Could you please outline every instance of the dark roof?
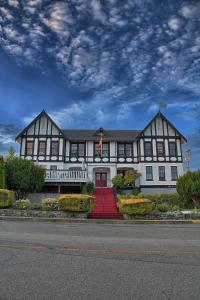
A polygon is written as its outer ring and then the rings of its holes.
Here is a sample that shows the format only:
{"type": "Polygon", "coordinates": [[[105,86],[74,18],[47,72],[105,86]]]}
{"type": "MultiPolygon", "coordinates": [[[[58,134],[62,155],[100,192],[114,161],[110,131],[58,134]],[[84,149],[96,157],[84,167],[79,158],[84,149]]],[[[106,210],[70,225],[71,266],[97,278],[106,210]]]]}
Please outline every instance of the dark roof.
{"type": "MultiPolygon", "coordinates": [[[[104,130],[103,141],[131,141],[135,140],[137,136],[141,133],[141,130],[104,130]]],[[[66,139],[71,140],[95,141],[99,141],[99,135],[97,130],[86,130],[72,129],[68,129],[66,130],[62,130],[66,139]]]]}

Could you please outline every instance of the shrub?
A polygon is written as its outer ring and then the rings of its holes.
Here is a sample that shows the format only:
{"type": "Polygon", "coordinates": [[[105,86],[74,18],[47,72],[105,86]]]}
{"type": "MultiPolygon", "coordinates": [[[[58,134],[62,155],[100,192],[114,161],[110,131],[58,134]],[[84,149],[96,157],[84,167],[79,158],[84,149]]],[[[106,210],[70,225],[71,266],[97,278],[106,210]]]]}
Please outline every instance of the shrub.
{"type": "Polygon", "coordinates": [[[183,200],[186,207],[192,207],[193,205],[193,203],[196,207],[200,207],[200,170],[198,171],[192,172],[188,172],[182,176],[178,177],[176,188],[178,193],[181,197],[183,200]]]}
{"type": "Polygon", "coordinates": [[[0,208],[9,207],[11,206],[15,199],[15,196],[13,191],[8,190],[4,189],[0,189],[0,208]]]}
{"type": "Polygon", "coordinates": [[[135,183],[136,179],[140,177],[141,175],[137,170],[133,169],[134,170],[130,170],[126,171],[124,178],[124,185],[128,187],[130,186],[133,187],[135,186],[135,183]]]}
{"type": "Polygon", "coordinates": [[[132,191],[132,193],[135,197],[136,195],[137,197],[138,193],[139,195],[141,190],[140,187],[134,187],[132,191]]]}
{"type": "Polygon", "coordinates": [[[58,210],[58,200],[54,198],[43,198],[42,201],[42,210],[49,211],[58,210]]]}
{"type": "Polygon", "coordinates": [[[153,206],[152,202],[148,199],[142,198],[144,199],[135,199],[131,198],[129,199],[120,199],[120,201],[118,205],[119,207],[120,212],[131,215],[143,215],[147,214],[151,212],[153,208],[153,206]]]}
{"type": "Polygon", "coordinates": [[[16,201],[14,206],[16,209],[25,210],[29,209],[31,207],[31,203],[30,200],[26,199],[20,199],[22,200],[18,200],[16,201]]]}
{"type": "Polygon", "coordinates": [[[159,210],[161,212],[166,212],[170,210],[169,205],[165,203],[160,203],[162,204],[157,204],[155,207],[155,209],[159,210]]]}
{"type": "Polygon", "coordinates": [[[90,195],[82,194],[65,194],[67,195],[62,195],[58,198],[59,204],[59,210],[63,211],[80,212],[88,212],[92,209],[94,202],[94,197],[90,195]]]}
{"type": "Polygon", "coordinates": [[[7,160],[6,165],[6,176],[8,188],[16,191],[18,200],[19,199],[25,199],[26,195],[30,192],[32,192],[39,191],[42,187],[44,183],[44,177],[45,171],[43,167],[36,165],[35,165],[33,161],[24,160],[22,159],[15,158],[11,160],[7,160]]]}
{"type": "Polygon", "coordinates": [[[118,175],[114,177],[113,176],[112,182],[115,187],[120,190],[123,190],[125,188],[124,179],[122,176],[118,175]]]}
{"type": "Polygon", "coordinates": [[[88,181],[90,182],[87,182],[86,187],[87,194],[91,195],[92,193],[93,195],[94,189],[94,183],[92,181],[88,181]]]}

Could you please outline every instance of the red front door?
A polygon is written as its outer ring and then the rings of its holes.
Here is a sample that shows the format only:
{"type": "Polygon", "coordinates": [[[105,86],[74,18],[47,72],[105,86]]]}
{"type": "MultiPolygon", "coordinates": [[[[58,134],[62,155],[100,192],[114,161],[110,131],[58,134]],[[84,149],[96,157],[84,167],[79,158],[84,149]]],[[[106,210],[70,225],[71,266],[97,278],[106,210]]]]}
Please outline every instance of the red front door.
{"type": "Polygon", "coordinates": [[[107,173],[102,173],[103,172],[99,173],[96,173],[95,176],[95,181],[96,187],[107,187],[107,173]]]}

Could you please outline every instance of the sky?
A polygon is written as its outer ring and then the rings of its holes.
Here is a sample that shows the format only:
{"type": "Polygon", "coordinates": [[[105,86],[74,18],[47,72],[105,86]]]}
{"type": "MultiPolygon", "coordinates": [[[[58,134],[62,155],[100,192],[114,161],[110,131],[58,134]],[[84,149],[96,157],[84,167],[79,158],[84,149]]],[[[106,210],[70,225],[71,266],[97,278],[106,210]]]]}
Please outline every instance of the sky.
{"type": "Polygon", "coordinates": [[[0,154],[6,154],[11,144],[18,152],[18,147],[15,141],[15,136],[41,111],[45,109],[62,129],[81,128],[96,129],[100,127],[107,129],[143,129],[159,110],[167,117],[188,140],[183,150],[191,149],[191,169],[200,169],[200,0],[192,1],[168,0],[63,0],[0,0],[0,154]]]}

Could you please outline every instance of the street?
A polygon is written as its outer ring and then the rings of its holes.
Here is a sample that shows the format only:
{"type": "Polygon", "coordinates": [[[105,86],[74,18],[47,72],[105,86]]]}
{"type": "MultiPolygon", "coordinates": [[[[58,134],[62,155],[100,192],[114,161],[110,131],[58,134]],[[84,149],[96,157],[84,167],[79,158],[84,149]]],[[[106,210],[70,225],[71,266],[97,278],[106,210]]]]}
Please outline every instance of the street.
{"type": "Polygon", "coordinates": [[[110,299],[146,299],[150,300],[163,299],[187,299],[200,300],[200,225],[139,225],[83,224],[44,222],[28,222],[0,221],[0,300],[47,299],[88,299],[97,300],[110,299]]]}

